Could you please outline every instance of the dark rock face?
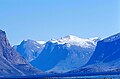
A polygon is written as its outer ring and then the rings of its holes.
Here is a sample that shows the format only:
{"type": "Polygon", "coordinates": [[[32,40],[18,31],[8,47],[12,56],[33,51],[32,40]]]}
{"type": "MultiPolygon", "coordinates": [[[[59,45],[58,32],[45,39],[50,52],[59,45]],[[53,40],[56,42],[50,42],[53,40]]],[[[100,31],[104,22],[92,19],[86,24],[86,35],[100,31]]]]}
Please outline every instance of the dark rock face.
{"type": "Polygon", "coordinates": [[[4,31],[0,30],[0,75],[4,75],[2,76],[9,75],[30,75],[39,74],[42,72],[37,69],[33,67],[28,63],[27,63],[23,57],[13,48],[11,47],[9,42],[7,38],[6,37],[6,33],[4,31]]]}

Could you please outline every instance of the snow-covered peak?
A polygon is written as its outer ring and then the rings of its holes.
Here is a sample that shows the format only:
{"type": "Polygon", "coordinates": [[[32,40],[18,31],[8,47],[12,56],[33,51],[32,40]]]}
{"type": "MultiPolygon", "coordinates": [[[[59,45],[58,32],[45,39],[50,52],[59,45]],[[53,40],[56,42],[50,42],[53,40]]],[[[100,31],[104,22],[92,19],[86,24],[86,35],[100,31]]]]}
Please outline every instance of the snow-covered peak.
{"type": "Polygon", "coordinates": [[[40,44],[45,44],[47,42],[43,41],[35,41],[40,44]]]}
{"type": "Polygon", "coordinates": [[[100,40],[100,38],[99,37],[96,37],[92,38],[88,38],[91,40],[100,40]]]}
{"type": "Polygon", "coordinates": [[[83,47],[88,47],[92,45],[90,44],[95,45],[96,45],[96,43],[99,38],[98,37],[86,39],[80,38],[76,36],[72,35],[68,35],[70,36],[66,36],[58,39],[52,39],[51,42],[54,43],[62,44],[66,44],[66,43],[71,45],[75,45],[83,47]]]}
{"type": "Polygon", "coordinates": [[[73,35],[69,35],[62,38],[66,39],[79,39],[79,37],[73,35]]]}

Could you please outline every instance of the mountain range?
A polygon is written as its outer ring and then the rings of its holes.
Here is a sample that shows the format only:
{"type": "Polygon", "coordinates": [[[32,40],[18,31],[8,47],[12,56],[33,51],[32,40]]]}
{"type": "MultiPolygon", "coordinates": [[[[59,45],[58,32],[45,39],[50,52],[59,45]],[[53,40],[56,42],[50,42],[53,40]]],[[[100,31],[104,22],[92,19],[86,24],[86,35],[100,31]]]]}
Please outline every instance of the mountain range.
{"type": "Polygon", "coordinates": [[[48,41],[42,41],[28,40],[24,40],[18,45],[16,45],[12,47],[9,42],[4,31],[0,30],[0,76],[17,76],[35,75],[44,74],[44,72],[57,73],[69,73],[92,72],[116,72],[120,71],[120,33],[113,35],[107,38],[101,40],[101,39],[97,37],[93,38],[85,38],[87,39],[80,38],[76,36],[70,35],[57,39],[52,39],[48,41]]]}
{"type": "Polygon", "coordinates": [[[119,65],[120,59],[120,33],[118,33],[102,40],[101,40],[98,38],[94,38],[84,39],[71,35],[58,39],[53,39],[45,43],[44,42],[44,47],[38,57],[32,61],[30,63],[35,67],[42,70],[42,71],[53,72],[75,72],[73,73],[82,72],[100,72],[115,71],[119,71],[120,69],[120,63],[119,65]]]}
{"type": "Polygon", "coordinates": [[[32,59],[34,60],[30,61],[30,62],[33,66],[43,71],[52,72],[66,72],[77,68],[82,66],[86,64],[89,59],[92,55],[95,49],[97,42],[98,40],[99,42],[99,38],[95,37],[96,38],[83,39],[76,36],[70,35],[68,36],[67,36],[57,39],[53,39],[45,43],[45,42],[40,43],[40,40],[39,42],[31,40],[23,41],[20,45],[16,46],[16,50],[24,57],[26,58],[24,59],[27,59],[32,57],[32,59]],[[36,55],[36,57],[33,57],[31,56],[33,56],[36,55]],[[39,53],[39,57],[38,55],[39,53]],[[33,59],[34,58],[36,59],[33,59]]]}

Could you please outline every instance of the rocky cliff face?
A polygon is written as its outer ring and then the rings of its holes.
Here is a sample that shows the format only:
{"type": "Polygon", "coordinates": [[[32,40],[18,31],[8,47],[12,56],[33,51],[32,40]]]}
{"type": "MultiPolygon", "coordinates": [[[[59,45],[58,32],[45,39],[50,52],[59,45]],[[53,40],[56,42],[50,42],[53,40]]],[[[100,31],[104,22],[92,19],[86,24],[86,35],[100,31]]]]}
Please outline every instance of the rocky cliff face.
{"type": "Polygon", "coordinates": [[[4,76],[7,75],[30,75],[39,74],[42,72],[37,69],[33,67],[28,63],[26,61],[14,48],[12,48],[6,36],[6,33],[4,31],[0,30],[0,75],[4,76]]]}

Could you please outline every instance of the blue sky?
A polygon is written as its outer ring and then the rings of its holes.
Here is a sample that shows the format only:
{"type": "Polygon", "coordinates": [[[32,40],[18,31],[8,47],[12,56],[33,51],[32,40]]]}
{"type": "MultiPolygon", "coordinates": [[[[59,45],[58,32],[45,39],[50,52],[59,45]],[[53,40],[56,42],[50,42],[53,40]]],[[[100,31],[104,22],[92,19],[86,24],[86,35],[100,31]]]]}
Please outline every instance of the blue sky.
{"type": "Polygon", "coordinates": [[[57,38],[72,34],[83,38],[88,38],[97,36],[103,38],[115,33],[120,32],[120,4],[119,0],[0,0],[0,29],[2,29],[6,31],[8,38],[12,44],[16,44],[20,43],[23,39],[44,40],[48,40],[52,38],[57,38]]]}

